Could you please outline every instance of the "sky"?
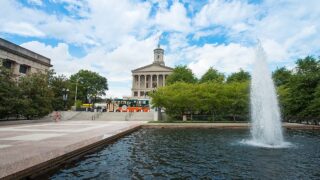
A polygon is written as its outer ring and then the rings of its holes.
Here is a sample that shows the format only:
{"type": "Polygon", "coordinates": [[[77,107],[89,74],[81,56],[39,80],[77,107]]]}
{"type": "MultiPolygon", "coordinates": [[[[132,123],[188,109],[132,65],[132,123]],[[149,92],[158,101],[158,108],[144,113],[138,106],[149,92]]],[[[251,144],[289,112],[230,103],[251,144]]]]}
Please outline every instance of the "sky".
{"type": "Polygon", "coordinates": [[[165,63],[169,66],[185,65],[192,69],[196,76],[199,77],[212,67],[228,75],[241,69],[251,71],[251,67],[254,60],[254,49],[259,39],[268,57],[268,64],[271,70],[281,67],[294,68],[296,59],[311,55],[316,57],[320,56],[320,4],[319,0],[193,0],[51,0],[0,0],[0,37],[50,58],[54,69],[57,73],[69,76],[77,72],[81,69],[86,69],[97,72],[108,79],[109,89],[107,97],[116,97],[129,96],[131,92],[132,79],[131,70],[152,63],[153,59],[153,51],[159,42],[165,51],[165,63]]]}

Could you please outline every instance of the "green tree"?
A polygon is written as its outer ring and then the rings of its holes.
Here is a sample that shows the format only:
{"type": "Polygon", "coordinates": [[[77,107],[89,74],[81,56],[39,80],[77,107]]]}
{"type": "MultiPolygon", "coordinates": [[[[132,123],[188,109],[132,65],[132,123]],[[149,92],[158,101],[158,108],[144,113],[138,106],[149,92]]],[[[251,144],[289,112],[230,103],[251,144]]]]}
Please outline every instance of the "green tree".
{"type": "Polygon", "coordinates": [[[309,56],[303,59],[299,59],[296,63],[297,64],[296,69],[296,73],[293,74],[288,83],[289,92],[290,96],[288,99],[290,105],[286,107],[290,115],[298,117],[300,119],[304,119],[308,121],[309,119],[314,117],[315,115],[312,110],[311,106],[311,102],[313,102],[316,97],[316,89],[319,85],[320,81],[320,61],[313,57],[309,56]]]}
{"type": "Polygon", "coordinates": [[[41,117],[46,115],[50,113],[53,109],[52,108],[52,104],[53,94],[50,88],[49,87],[47,74],[40,73],[36,73],[23,77],[21,77],[19,81],[19,85],[21,92],[21,98],[24,102],[22,107],[20,107],[21,111],[22,111],[21,114],[28,119],[37,117],[41,117]]]}
{"type": "Polygon", "coordinates": [[[249,112],[249,85],[248,81],[246,82],[237,82],[229,83],[224,86],[224,91],[226,99],[226,103],[224,103],[225,109],[225,111],[229,113],[234,121],[238,120],[240,118],[246,120],[247,116],[249,112]]]}
{"type": "Polygon", "coordinates": [[[7,69],[3,67],[0,67],[0,119],[5,118],[11,116],[17,115],[18,112],[22,102],[20,98],[20,92],[19,88],[16,83],[12,77],[12,72],[7,69]]]}
{"type": "Polygon", "coordinates": [[[215,120],[219,120],[223,119],[223,116],[229,116],[231,115],[234,120],[239,120],[239,118],[247,117],[249,103],[248,105],[249,83],[247,82],[239,82],[226,84],[222,83],[211,82],[198,84],[193,84],[181,82],[178,82],[171,85],[164,87],[159,88],[159,89],[151,94],[153,106],[160,107],[164,107],[169,115],[178,119],[182,119],[182,115],[187,114],[191,115],[191,120],[194,113],[195,114],[199,114],[211,116],[209,119],[215,120]]]}
{"type": "Polygon", "coordinates": [[[176,66],[173,71],[173,73],[168,76],[166,80],[166,84],[168,85],[173,84],[177,82],[195,83],[197,82],[197,79],[193,73],[191,69],[187,68],[187,66],[176,66]]]}
{"type": "Polygon", "coordinates": [[[87,70],[80,70],[79,72],[73,75],[72,74],[70,78],[71,90],[75,90],[77,85],[77,99],[79,99],[83,101],[84,102],[88,102],[88,97],[92,97],[94,102],[98,96],[100,96],[105,95],[105,91],[108,90],[108,86],[107,79],[104,77],[99,75],[98,73],[87,70]]]}
{"type": "Polygon", "coordinates": [[[288,70],[284,67],[280,68],[278,68],[274,71],[272,75],[273,79],[274,82],[276,86],[279,86],[287,84],[289,82],[292,75],[291,71],[288,70]]]}
{"type": "Polygon", "coordinates": [[[250,81],[251,76],[250,76],[249,72],[243,71],[245,70],[240,69],[240,71],[238,72],[232,73],[231,75],[227,77],[227,83],[236,82],[243,82],[250,81]]]}
{"type": "Polygon", "coordinates": [[[200,83],[209,82],[215,82],[220,83],[224,82],[225,77],[223,73],[218,72],[217,70],[212,68],[211,66],[206,73],[201,77],[200,82],[200,83]]]}
{"type": "Polygon", "coordinates": [[[307,108],[307,112],[308,110],[310,117],[311,115],[311,120],[313,120],[313,123],[318,125],[320,121],[320,84],[319,84],[316,89],[314,94],[314,98],[310,103],[310,104],[307,108]]]}
{"type": "MultiPolygon", "coordinates": [[[[55,110],[63,110],[65,109],[64,105],[65,103],[63,100],[63,93],[64,95],[63,89],[68,89],[70,88],[70,84],[68,79],[63,75],[56,75],[56,74],[52,69],[48,74],[48,80],[49,86],[53,94],[52,104],[52,108],[55,110]]],[[[70,97],[71,97],[72,91],[69,91],[68,95],[67,104],[68,108],[71,104],[72,100],[70,97]]]]}

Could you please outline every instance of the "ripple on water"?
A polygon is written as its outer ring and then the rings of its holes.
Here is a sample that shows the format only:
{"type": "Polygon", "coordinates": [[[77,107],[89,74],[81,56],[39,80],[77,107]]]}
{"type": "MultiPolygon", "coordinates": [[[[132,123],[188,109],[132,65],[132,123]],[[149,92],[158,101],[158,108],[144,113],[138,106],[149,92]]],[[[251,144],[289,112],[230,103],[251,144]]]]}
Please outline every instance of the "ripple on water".
{"type": "Polygon", "coordinates": [[[320,174],[317,170],[320,166],[320,132],[298,131],[286,131],[285,136],[286,141],[294,143],[286,143],[279,146],[268,146],[250,141],[246,140],[250,138],[250,134],[248,130],[188,129],[141,129],[111,144],[104,147],[99,151],[88,155],[76,162],[62,168],[47,178],[54,179],[119,179],[123,180],[130,179],[320,179],[320,174]]]}
{"type": "Polygon", "coordinates": [[[241,139],[240,144],[252,146],[257,147],[266,148],[279,149],[286,148],[290,148],[295,147],[292,143],[283,141],[281,144],[277,144],[273,145],[274,144],[268,144],[260,142],[258,142],[254,140],[242,140],[241,139]]]}

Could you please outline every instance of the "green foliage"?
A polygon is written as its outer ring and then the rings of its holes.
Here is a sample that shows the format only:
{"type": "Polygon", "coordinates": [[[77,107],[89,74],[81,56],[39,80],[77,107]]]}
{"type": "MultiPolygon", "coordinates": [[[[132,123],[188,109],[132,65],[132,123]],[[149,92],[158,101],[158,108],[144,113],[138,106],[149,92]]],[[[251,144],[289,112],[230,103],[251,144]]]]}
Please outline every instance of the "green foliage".
{"type": "Polygon", "coordinates": [[[79,72],[71,76],[70,79],[71,89],[75,91],[77,85],[78,90],[77,96],[77,100],[78,99],[82,100],[84,102],[88,102],[88,97],[93,97],[95,101],[98,96],[105,95],[105,91],[108,90],[108,85],[107,80],[106,78],[99,75],[98,73],[87,70],[80,70],[79,72]]]}
{"type": "Polygon", "coordinates": [[[7,68],[0,67],[0,119],[10,116],[16,115],[16,111],[19,107],[20,102],[21,104],[21,100],[19,100],[20,93],[19,89],[17,85],[11,77],[11,72],[6,69],[7,68]]]}
{"type": "Polygon", "coordinates": [[[276,86],[279,86],[287,84],[289,82],[292,75],[291,71],[288,70],[284,67],[280,68],[279,68],[274,71],[272,75],[273,79],[274,82],[276,86]]]}
{"type": "Polygon", "coordinates": [[[243,82],[250,81],[251,76],[250,76],[249,72],[243,71],[245,70],[240,69],[240,71],[238,72],[232,73],[229,77],[228,75],[227,82],[227,83],[236,82],[243,82]]]}
{"type": "Polygon", "coordinates": [[[317,101],[317,88],[320,84],[320,61],[312,57],[309,56],[303,59],[299,59],[296,63],[297,65],[296,69],[296,73],[293,74],[288,83],[287,86],[289,90],[289,95],[288,102],[289,106],[285,107],[287,112],[292,116],[294,116],[305,119],[313,117],[318,116],[317,111],[313,110],[313,103],[317,101]]]}
{"type": "MultiPolygon", "coordinates": [[[[70,88],[70,84],[68,79],[63,75],[57,75],[52,71],[51,70],[48,74],[48,80],[49,86],[52,91],[53,95],[52,104],[52,108],[55,110],[63,110],[65,109],[64,105],[65,103],[63,100],[63,96],[64,92],[61,90],[65,89],[69,89],[70,88]]],[[[69,103],[67,103],[68,107],[71,105],[70,102],[72,102],[72,99],[70,95],[71,91],[69,91],[68,98],[67,100],[69,103]]]]}
{"type": "Polygon", "coordinates": [[[211,67],[210,67],[206,73],[201,77],[200,82],[201,83],[210,82],[223,83],[225,78],[224,74],[219,72],[211,67]]]}
{"type": "Polygon", "coordinates": [[[193,84],[182,82],[178,82],[171,85],[164,87],[158,89],[158,90],[151,94],[153,106],[165,108],[167,113],[171,116],[176,118],[181,119],[182,115],[187,114],[208,114],[212,116],[212,119],[218,119],[215,117],[227,116],[231,116],[235,121],[240,116],[246,116],[248,112],[248,91],[249,89],[248,82],[236,83],[225,84],[212,82],[206,83],[197,84],[193,84]]]}
{"type": "Polygon", "coordinates": [[[40,117],[44,116],[48,114],[54,109],[52,109],[52,105],[51,103],[53,98],[53,94],[50,88],[49,87],[48,78],[46,74],[38,73],[34,74],[33,74],[20,78],[19,86],[21,90],[21,98],[23,101],[23,106],[21,114],[22,115],[28,119],[36,117],[40,117]]]}
{"type": "MultiPolygon", "coordinates": [[[[80,96],[84,99],[90,94],[92,97],[97,98],[97,96],[104,95],[106,90],[108,89],[107,83],[107,79],[98,75],[97,73],[85,70],[81,70],[75,75],[73,75],[73,83],[63,75],[57,75],[52,71],[44,73],[36,73],[21,77],[17,82],[13,77],[10,70],[0,67],[0,119],[19,117],[23,117],[28,119],[35,118],[39,118],[48,114],[54,110],[63,110],[65,102],[63,100],[63,89],[69,89],[67,107],[74,105],[75,84],[74,77],[79,77],[79,90],[80,96]]],[[[80,107],[82,103],[81,99],[76,103],[76,107],[80,107]]]]}
{"type": "Polygon", "coordinates": [[[166,80],[166,84],[168,85],[173,84],[177,82],[194,83],[198,82],[197,81],[197,79],[193,73],[191,69],[187,68],[187,66],[176,66],[173,71],[173,73],[168,76],[166,80]]]}

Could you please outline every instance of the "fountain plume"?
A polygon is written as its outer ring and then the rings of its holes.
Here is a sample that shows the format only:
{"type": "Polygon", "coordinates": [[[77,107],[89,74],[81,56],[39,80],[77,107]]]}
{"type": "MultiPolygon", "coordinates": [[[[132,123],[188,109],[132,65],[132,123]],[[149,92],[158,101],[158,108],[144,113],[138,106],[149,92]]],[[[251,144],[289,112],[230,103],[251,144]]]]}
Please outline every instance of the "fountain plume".
{"type": "Polygon", "coordinates": [[[252,123],[251,128],[252,140],[247,143],[259,146],[276,147],[283,146],[284,144],[281,121],[281,117],[275,87],[266,61],[267,57],[259,41],[256,50],[255,55],[256,53],[252,76],[251,85],[250,99],[251,111],[251,121],[252,123]]]}

